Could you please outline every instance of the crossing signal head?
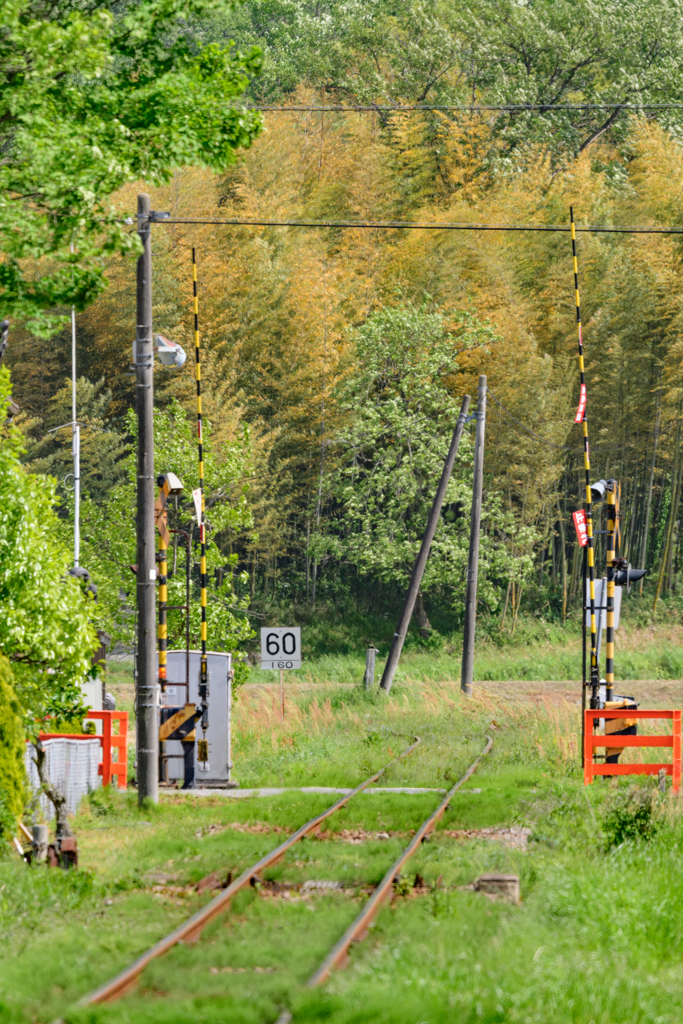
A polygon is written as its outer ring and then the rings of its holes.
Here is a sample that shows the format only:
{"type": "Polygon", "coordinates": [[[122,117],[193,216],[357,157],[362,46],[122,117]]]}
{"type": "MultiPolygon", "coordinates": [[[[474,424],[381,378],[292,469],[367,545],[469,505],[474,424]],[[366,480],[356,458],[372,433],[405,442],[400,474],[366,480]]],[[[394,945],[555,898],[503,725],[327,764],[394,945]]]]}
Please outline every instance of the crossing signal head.
{"type": "Polygon", "coordinates": [[[614,583],[618,586],[625,586],[630,590],[631,584],[640,581],[645,575],[648,570],[642,569],[634,569],[629,564],[628,566],[617,569],[614,575],[614,583]]]}
{"type": "Polygon", "coordinates": [[[598,502],[603,500],[606,492],[610,489],[607,480],[602,479],[590,485],[592,502],[598,502]]]}
{"type": "Polygon", "coordinates": [[[183,489],[183,485],[177,476],[174,473],[170,472],[166,474],[160,474],[157,478],[157,486],[164,491],[165,496],[181,495],[183,489]]]}

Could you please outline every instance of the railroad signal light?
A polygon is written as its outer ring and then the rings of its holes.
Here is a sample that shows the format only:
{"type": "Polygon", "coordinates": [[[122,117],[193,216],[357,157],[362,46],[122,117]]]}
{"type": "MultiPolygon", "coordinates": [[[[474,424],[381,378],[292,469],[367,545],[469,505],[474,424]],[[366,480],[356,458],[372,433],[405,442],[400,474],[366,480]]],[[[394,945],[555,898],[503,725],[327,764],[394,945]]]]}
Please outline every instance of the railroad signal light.
{"type": "Polygon", "coordinates": [[[617,569],[614,575],[614,582],[616,586],[627,586],[629,592],[632,583],[637,582],[644,577],[647,571],[646,569],[634,569],[629,565],[625,567],[617,569]]]}
{"type": "Polygon", "coordinates": [[[183,485],[177,476],[174,473],[170,472],[165,474],[160,474],[157,478],[157,485],[164,493],[164,497],[179,495],[183,492],[183,485]]]}
{"type": "Polygon", "coordinates": [[[599,502],[603,500],[608,489],[608,484],[606,480],[600,478],[600,480],[590,485],[591,495],[592,502],[599,502]]]}

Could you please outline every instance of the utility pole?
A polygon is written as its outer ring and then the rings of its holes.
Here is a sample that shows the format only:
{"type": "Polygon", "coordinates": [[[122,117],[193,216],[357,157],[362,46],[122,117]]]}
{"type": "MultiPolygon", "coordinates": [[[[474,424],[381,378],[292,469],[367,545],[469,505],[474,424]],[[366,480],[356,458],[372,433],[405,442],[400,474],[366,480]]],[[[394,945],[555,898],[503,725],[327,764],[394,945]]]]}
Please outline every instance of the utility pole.
{"type": "Polygon", "coordinates": [[[477,588],[483,485],[483,473],[485,430],[487,378],[484,374],[479,377],[474,461],[474,478],[466,590],[461,682],[461,691],[470,696],[472,691],[477,599],[477,588]]]}
{"type": "Polygon", "coordinates": [[[389,654],[380,685],[381,690],[388,693],[391,687],[411,618],[432,542],[436,529],[464,427],[470,402],[470,396],[465,394],[432,507],[419,552],[415,562],[408,589],[398,626],[393,638],[389,654]]]}
{"type": "Polygon", "coordinates": [[[137,571],[136,575],[138,624],[136,698],[138,804],[145,800],[158,801],[158,764],[159,742],[155,621],[156,575],[154,510],[155,498],[153,415],[152,263],[151,244],[150,196],[141,193],[138,197],[137,230],[144,249],[137,262],[137,322],[134,361],[136,378],[137,440],[137,571]]]}

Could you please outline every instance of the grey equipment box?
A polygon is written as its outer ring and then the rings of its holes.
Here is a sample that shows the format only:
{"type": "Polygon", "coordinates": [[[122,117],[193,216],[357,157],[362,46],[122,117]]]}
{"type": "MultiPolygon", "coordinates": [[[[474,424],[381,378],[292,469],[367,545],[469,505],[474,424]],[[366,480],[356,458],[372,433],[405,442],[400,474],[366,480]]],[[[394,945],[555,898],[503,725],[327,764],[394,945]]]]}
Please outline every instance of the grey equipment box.
{"type": "MultiPolygon", "coordinates": [[[[207,764],[197,761],[197,748],[195,744],[195,778],[197,787],[231,788],[236,785],[232,780],[231,739],[232,674],[230,653],[207,652],[209,679],[209,726],[205,735],[209,745],[209,760],[207,764]]],[[[186,650],[173,650],[167,652],[167,683],[165,692],[159,694],[161,706],[181,706],[188,702],[199,705],[198,693],[201,651],[190,650],[189,677],[189,695],[186,695],[186,650]]],[[[168,778],[170,783],[183,780],[184,772],[181,741],[166,741],[166,753],[170,755],[168,763],[168,778]]],[[[196,728],[197,739],[204,738],[199,722],[196,728]]]]}

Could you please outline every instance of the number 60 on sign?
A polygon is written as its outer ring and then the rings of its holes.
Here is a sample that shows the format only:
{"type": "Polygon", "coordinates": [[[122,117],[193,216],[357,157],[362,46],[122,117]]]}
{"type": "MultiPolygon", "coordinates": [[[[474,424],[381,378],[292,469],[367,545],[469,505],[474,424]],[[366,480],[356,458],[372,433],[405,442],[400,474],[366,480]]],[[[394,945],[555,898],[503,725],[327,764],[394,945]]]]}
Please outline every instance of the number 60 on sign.
{"type": "Polygon", "coordinates": [[[267,670],[301,669],[301,632],[300,627],[273,627],[261,629],[261,668],[267,670]]]}

